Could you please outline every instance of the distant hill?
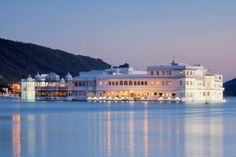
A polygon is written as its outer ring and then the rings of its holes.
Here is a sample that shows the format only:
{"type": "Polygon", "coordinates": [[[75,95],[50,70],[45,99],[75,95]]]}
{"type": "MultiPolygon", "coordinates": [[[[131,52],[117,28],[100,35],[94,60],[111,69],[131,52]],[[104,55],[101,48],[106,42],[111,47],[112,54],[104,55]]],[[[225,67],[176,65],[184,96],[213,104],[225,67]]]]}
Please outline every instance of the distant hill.
{"type": "Polygon", "coordinates": [[[234,79],[233,79],[224,83],[224,89],[225,87],[224,94],[226,96],[236,96],[236,78],[234,79]]]}
{"type": "Polygon", "coordinates": [[[28,43],[17,42],[9,40],[1,39],[0,37],[0,84],[5,84],[11,82],[19,81],[23,77],[29,74],[34,75],[38,72],[42,73],[55,72],[60,75],[65,75],[69,70],[72,75],[78,75],[80,71],[86,71],[98,69],[104,69],[110,67],[110,65],[100,59],[97,59],[86,56],[79,55],[75,55],[64,51],[52,49],[34,44],[28,43]]]}

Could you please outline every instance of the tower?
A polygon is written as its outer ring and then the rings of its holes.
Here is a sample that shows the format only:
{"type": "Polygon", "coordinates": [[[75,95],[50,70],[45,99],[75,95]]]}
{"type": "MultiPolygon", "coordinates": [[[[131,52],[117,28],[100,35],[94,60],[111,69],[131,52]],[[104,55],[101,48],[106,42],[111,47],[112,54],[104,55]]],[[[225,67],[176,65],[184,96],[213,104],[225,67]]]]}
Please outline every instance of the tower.
{"type": "Polygon", "coordinates": [[[35,80],[29,75],[27,79],[22,79],[21,82],[21,99],[23,100],[30,101],[34,101],[35,99],[35,80]]]}

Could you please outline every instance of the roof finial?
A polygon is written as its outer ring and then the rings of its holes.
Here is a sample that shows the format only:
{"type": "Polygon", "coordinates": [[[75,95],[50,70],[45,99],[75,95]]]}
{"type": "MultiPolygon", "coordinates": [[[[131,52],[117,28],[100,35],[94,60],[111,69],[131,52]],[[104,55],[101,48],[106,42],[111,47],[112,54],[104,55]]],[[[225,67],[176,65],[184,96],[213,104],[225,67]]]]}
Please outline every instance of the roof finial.
{"type": "Polygon", "coordinates": [[[175,58],[175,56],[174,56],[172,61],[171,64],[173,66],[179,65],[178,64],[178,63],[175,58]]]}

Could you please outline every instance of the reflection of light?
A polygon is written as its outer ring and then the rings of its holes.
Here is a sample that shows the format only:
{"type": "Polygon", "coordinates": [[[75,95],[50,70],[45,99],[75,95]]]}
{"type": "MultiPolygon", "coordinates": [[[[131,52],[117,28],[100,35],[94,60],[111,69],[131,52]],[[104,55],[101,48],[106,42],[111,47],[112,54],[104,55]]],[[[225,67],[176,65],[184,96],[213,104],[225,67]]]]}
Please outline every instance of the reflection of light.
{"type": "Polygon", "coordinates": [[[148,115],[147,110],[145,110],[144,115],[144,127],[143,125],[144,129],[143,127],[144,131],[144,157],[148,157],[149,148],[147,147],[149,147],[148,142],[148,115]]]}
{"type": "Polygon", "coordinates": [[[112,150],[111,141],[111,118],[110,120],[111,116],[111,114],[109,111],[107,114],[107,147],[108,151],[107,149],[108,153],[108,157],[112,156],[111,155],[111,150],[112,152],[111,148],[112,150]]]}
{"type": "Polygon", "coordinates": [[[12,139],[13,155],[16,157],[21,157],[21,136],[20,138],[21,134],[21,127],[20,123],[21,119],[20,115],[13,115],[12,120],[13,120],[12,135],[12,139]]]}
{"type": "Polygon", "coordinates": [[[34,157],[35,156],[36,140],[36,135],[35,120],[35,115],[29,115],[27,116],[28,122],[28,128],[27,132],[28,138],[27,136],[28,140],[28,148],[32,148],[28,150],[30,152],[28,152],[30,157],[34,157]]]}
{"type": "Polygon", "coordinates": [[[130,112],[129,115],[129,143],[130,149],[129,147],[130,153],[130,157],[134,157],[135,156],[134,153],[135,149],[134,145],[135,147],[134,134],[135,127],[134,122],[134,115],[133,117],[134,113],[135,112],[130,112]]]}
{"type": "Polygon", "coordinates": [[[223,155],[223,126],[222,117],[218,116],[219,117],[215,117],[215,116],[207,118],[202,115],[201,115],[197,117],[190,117],[186,119],[185,126],[185,156],[189,156],[193,157],[195,156],[199,157],[204,156],[213,157],[222,157],[223,155]]]}

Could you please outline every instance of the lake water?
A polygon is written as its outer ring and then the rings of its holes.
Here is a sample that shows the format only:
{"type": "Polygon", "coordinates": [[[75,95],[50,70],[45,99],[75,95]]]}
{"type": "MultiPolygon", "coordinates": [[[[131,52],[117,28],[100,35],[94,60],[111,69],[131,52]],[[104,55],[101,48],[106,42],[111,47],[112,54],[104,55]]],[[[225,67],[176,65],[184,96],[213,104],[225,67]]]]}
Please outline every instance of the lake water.
{"type": "Polygon", "coordinates": [[[0,98],[0,157],[68,157],[72,156],[81,157],[176,157],[236,157],[236,99],[227,99],[226,103],[218,104],[180,104],[151,103],[137,102],[133,103],[123,102],[112,102],[108,103],[94,102],[36,102],[32,103],[22,102],[18,100],[6,99],[0,98]]]}

